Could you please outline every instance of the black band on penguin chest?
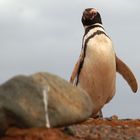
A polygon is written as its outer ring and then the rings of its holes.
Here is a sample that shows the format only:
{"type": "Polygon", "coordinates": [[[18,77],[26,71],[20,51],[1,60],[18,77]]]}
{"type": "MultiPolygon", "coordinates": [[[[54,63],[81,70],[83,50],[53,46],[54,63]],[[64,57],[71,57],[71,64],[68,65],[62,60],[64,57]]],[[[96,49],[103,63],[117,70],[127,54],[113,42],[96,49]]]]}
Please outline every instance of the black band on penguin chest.
{"type": "Polygon", "coordinates": [[[96,28],[98,27],[103,29],[104,31],[104,28],[100,25],[94,25],[87,27],[85,30],[85,32],[84,36],[87,35],[87,34],[91,29],[96,28]]]}
{"type": "MultiPolygon", "coordinates": [[[[84,50],[84,55],[82,61],[81,60],[80,65],[78,70],[77,77],[76,86],[78,84],[79,80],[79,76],[84,63],[84,60],[86,55],[87,45],[89,40],[93,38],[97,35],[99,35],[103,34],[109,38],[104,31],[98,30],[95,32],[86,39],[84,45],[82,47],[84,50]]],[[[89,30],[84,32],[87,33],[89,33],[87,32],[91,29],[87,29],[89,30]]],[[[101,26],[100,26],[100,27],[104,28],[101,26]]],[[[84,37],[86,35],[85,33],[84,37]]],[[[99,27],[98,24],[97,26],[99,27]]],[[[94,26],[95,26],[95,25],[94,24],[94,26]]],[[[92,26],[92,28],[93,28],[93,27],[92,26]]]]}

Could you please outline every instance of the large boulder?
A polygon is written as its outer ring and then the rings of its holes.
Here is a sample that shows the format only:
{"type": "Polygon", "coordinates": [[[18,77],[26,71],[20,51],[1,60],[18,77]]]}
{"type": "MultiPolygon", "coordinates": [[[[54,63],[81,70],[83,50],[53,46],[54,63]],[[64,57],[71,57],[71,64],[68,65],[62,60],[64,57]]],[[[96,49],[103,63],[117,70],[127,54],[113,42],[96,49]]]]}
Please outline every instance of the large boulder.
{"type": "Polygon", "coordinates": [[[83,121],[90,117],[92,113],[93,106],[92,102],[90,98],[86,92],[82,90],[72,86],[71,84],[59,77],[48,73],[39,73],[28,76],[24,76],[22,75],[14,77],[5,83],[0,86],[0,133],[3,134],[8,127],[14,126],[22,128],[41,127],[54,127],[65,126],[83,121]]]}

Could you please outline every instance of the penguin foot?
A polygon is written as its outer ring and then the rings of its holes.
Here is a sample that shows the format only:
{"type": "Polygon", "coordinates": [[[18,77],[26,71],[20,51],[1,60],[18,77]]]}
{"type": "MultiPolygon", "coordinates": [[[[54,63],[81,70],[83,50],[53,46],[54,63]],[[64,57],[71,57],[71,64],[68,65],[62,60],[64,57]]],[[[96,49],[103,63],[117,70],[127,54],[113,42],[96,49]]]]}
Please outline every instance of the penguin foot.
{"type": "Polygon", "coordinates": [[[102,119],[103,118],[103,114],[101,109],[98,113],[92,115],[92,118],[97,119],[102,119]]]}

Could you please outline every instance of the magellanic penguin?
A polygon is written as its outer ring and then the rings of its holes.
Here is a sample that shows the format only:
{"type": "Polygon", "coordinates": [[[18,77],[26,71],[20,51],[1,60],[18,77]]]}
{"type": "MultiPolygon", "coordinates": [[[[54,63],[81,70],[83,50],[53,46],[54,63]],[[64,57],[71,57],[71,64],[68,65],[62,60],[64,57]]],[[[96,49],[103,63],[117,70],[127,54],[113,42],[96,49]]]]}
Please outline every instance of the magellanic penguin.
{"type": "Polygon", "coordinates": [[[116,71],[120,73],[128,83],[131,88],[133,92],[136,92],[138,87],[137,82],[134,75],[133,74],[126,64],[117,57],[113,48],[113,44],[112,41],[105,31],[104,26],[103,28],[101,17],[99,13],[96,9],[92,8],[88,8],[83,12],[82,21],[83,25],[85,29],[85,33],[83,37],[82,47],[80,56],[73,70],[70,80],[70,82],[79,87],[85,90],[90,96],[93,102],[93,117],[98,117],[97,113],[101,115],[101,110],[103,106],[111,100],[115,93],[116,77],[116,71]]]}

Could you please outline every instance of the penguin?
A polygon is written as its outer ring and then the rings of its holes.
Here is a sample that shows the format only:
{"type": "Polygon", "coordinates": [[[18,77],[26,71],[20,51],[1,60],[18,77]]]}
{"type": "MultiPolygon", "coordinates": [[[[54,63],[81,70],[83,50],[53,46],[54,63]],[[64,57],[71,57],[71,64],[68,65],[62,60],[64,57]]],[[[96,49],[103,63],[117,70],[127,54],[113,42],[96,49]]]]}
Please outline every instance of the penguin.
{"type": "Polygon", "coordinates": [[[138,86],[136,79],[134,75],[128,66],[120,59],[118,57],[115,52],[111,38],[108,36],[103,26],[101,16],[99,12],[94,8],[88,8],[84,10],[81,20],[85,30],[84,36],[83,37],[81,53],[77,62],[75,65],[70,78],[70,81],[73,85],[83,89],[89,94],[92,100],[93,104],[93,112],[92,117],[95,118],[99,117],[103,117],[101,109],[112,99],[115,94],[116,90],[116,72],[120,73],[127,82],[131,88],[134,93],[137,92],[138,86]]]}

